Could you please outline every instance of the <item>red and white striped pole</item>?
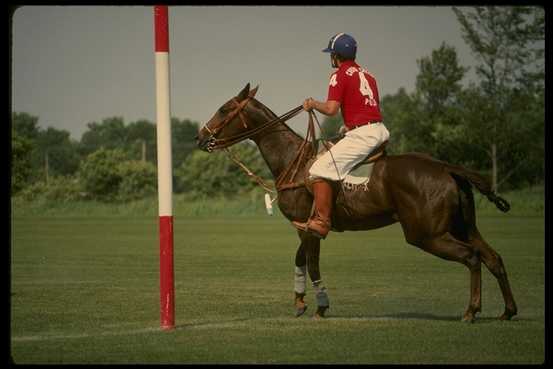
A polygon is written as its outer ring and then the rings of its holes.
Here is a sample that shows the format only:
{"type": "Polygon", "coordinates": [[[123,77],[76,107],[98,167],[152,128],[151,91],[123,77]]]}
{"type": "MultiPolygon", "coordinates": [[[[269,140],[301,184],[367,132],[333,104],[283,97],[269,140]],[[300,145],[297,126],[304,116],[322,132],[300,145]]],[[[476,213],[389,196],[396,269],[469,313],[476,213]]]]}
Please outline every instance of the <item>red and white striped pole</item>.
{"type": "Polygon", "coordinates": [[[173,329],[175,324],[174,309],[174,278],[173,255],[173,227],[172,204],[172,164],[171,141],[170,100],[169,55],[168,6],[154,6],[155,40],[156,88],[157,121],[156,125],[157,139],[158,181],[160,249],[160,292],[161,314],[161,329],[173,329]]]}

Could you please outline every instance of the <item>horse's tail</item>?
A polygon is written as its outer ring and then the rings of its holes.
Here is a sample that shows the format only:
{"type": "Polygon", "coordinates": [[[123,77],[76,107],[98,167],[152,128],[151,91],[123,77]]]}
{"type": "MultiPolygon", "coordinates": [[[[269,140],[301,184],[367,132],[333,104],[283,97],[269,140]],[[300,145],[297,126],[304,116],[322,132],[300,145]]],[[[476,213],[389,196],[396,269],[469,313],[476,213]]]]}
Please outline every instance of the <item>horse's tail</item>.
{"type": "Polygon", "coordinates": [[[510,204],[504,199],[495,193],[493,191],[489,182],[483,177],[479,174],[473,171],[457,166],[456,166],[447,163],[446,167],[450,174],[458,176],[468,181],[475,187],[492,202],[496,205],[497,208],[503,212],[506,212],[510,210],[510,204]]]}

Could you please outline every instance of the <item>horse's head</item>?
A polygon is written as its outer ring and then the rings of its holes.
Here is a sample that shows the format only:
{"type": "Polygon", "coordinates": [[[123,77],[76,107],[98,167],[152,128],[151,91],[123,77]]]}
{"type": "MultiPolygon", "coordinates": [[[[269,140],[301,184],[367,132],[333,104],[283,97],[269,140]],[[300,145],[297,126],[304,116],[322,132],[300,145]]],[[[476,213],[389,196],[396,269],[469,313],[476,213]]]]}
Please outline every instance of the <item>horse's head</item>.
{"type": "Polygon", "coordinates": [[[250,129],[247,116],[244,112],[248,104],[254,97],[258,89],[258,86],[250,91],[250,84],[248,83],[237,96],[229,100],[218,109],[213,116],[201,129],[196,139],[200,149],[210,152],[216,149],[228,146],[243,135],[250,129]]]}

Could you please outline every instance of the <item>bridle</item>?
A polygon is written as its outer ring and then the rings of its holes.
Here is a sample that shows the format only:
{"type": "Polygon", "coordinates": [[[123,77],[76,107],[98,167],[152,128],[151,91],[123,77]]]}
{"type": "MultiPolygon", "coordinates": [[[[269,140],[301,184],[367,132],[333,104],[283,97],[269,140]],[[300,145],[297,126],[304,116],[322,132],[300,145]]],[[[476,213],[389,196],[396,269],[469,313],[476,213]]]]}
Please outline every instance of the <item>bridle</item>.
{"type": "Polygon", "coordinates": [[[237,98],[233,97],[231,101],[234,105],[234,110],[227,115],[216,127],[211,129],[206,125],[205,127],[212,137],[214,137],[227,125],[238,115],[244,128],[248,128],[245,118],[242,111],[251,99],[254,96],[249,96],[241,102],[238,102],[237,98]]]}
{"type": "MultiPolygon", "coordinates": [[[[274,192],[264,180],[252,172],[234,155],[226,148],[241,141],[252,137],[262,132],[268,128],[280,122],[284,122],[299,114],[303,110],[303,106],[301,105],[259,126],[229,137],[219,139],[217,136],[224,127],[225,127],[238,116],[242,124],[245,128],[249,128],[248,123],[243,111],[256,92],[257,88],[249,92],[251,93],[240,103],[236,96],[231,100],[234,105],[234,109],[218,124],[214,127],[210,129],[207,125],[203,126],[210,135],[207,141],[206,151],[211,152],[217,149],[224,149],[233,161],[243,169],[248,176],[249,176],[268,192],[274,192]]],[[[275,183],[276,192],[301,187],[305,185],[305,180],[301,178],[298,182],[296,178],[302,164],[317,152],[316,145],[316,141],[313,117],[321,129],[321,127],[314,112],[310,110],[309,115],[308,128],[306,136],[296,153],[295,158],[290,162],[282,173],[276,178],[275,183]]]]}
{"type": "MultiPolygon", "coordinates": [[[[240,103],[236,96],[231,100],[235,108],[215,127],[210,129],[206,124],[204,127],[209,134],[208,143],[206,148],[208,152],[218,149],[224,149],[233,161],[264,189],[269,197],[268,192],[277,193],[284,191],[306,186],[307,178],[296,179],[301,167],[311,158],[315,157],[317,153],[317,148],[314,124],[313,121],[315,120],[320,130],[323,130],[318,120],[314,111],[309,111],[309,117],[307,133],[305,139],[297,150],[294,158],[283,171],[275,180],[274,185],[276,191],[272,190],[268,184],[260,177],[256,175],[250,170],[234,155],[227,148],[227,147],[256,135],[279,122],[284,122],[299,114],[303,110],[303,106],[301,105],[259,126],[233,136],[220,139],[216,138],[220,131],[238,116],[242,124],[245,128],[249,128],[246,120],[243,111],[251,99],[253,99],[257,91],[257,87],[250,91],[247,97],[240,103]]],[[[331,154],[330,148],[327,143],[323,139],[323,144],[331,154]]],[[[315,204],[314,202],[310,213],[313,213],[315,204]]],[[[336,166],[335,158],[332,158],[335,166],[336,166]]],[[[275,201],[277,197],[269,201],[271,202],[275,201]]],[[[343,186],[341,180],[339,185],[343,186]]]]}
{"type": "Polygon", "coordinates": [[[238,116],[244,128],[249,128],[247,121],[243,112],[250,100],[254,98],[257,89],[253,89],[243,101],[239,102],[235,96],[231,101],[234,105],[234,110],[229,113],[216,127],[210,128],[206,124],[204,127],[210,135],[208,139],[207,148],[206,148],[208,152],[218,149],[222,149],[233,145],[241,141],[252,137],[277,123],[287,121],[301,112],[303,108],[301,105],[280,116],[261,125],[230,137],[220,139],[216,137],[224,127],[225,127],[238,116]]]}

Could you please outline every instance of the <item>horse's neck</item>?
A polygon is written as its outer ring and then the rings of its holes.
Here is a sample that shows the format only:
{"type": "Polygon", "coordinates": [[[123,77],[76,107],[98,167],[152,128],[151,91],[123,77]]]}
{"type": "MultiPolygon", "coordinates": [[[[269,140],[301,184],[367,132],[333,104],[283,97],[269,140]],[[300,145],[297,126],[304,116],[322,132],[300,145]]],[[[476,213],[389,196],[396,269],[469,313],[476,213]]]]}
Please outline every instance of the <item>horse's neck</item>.
{"type": "MultiPolygon", "coordinates": [[[[304,139],[298,135],[283,123],[279,122],[264,131],[260,134],[251,138],[257,145],[263,157],[270,169],[274,177],[277,178],[286,169],[289,164],[295,157],[304,139]]],[[[256,125],[260,125],[273,119],[277,116],[266,108],[260,110],[256,116],[256,125]]]]}

